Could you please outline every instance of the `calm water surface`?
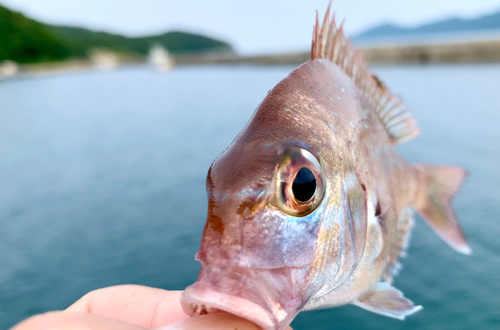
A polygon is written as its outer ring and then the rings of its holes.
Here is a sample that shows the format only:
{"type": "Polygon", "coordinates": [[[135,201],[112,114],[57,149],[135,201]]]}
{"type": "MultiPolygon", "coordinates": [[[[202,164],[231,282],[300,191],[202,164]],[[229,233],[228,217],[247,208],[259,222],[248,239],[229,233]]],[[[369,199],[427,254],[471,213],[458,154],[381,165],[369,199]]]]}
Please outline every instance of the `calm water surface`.
{"type": "MultiPolygon", "coordinates": [[[[291,71],[293,67],[185,67],[161,75],[143,68],[129,68],[110,73],[97,72],[0,82],[0,329],[6,329],[30,315],[56,309],[63,309],[89,291],[104,286],[131,283],[170,289],[182,289],[196,280],[200,265],[194,260],[206,216],[205,176],[210,164],[242,128],[255,108],[273,86],[291,71]]],[[[352,306],[300,314],[292,325],[297,329],[500,329],[500,65],[474,65],[470,66],[419,66],[374,68],[380,77],[407,101],[419,122],[423,134],[415,140],[400,147],[401,152],[409,161],[442,164],[456,164],[469,170],[470,174],[454,204],[475,253],[469,257],[456,253],[444,243],[421,221],[417,221],[408,258],[402,261],[404,268],[394,284],[415,302],[424,306],[424,310],[403,322],[376,315],[352,306]]]]}

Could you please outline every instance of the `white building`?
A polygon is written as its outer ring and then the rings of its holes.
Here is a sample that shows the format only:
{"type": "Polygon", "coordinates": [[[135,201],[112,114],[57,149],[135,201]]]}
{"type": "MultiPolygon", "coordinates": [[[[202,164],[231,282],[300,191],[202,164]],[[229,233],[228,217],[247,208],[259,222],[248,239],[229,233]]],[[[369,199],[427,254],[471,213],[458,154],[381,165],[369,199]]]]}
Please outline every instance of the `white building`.
{"type": "Polygon", "coordinates": [[[150,50],[148,57],[148,63],[153,66],[159,71],[165,71],[169,70],[173,67],[174,63],[169,54],[167,50],[160,44],[155,44],[150,50]]]}
{"type": "Polygon", "coordinates": [[[111,71],[120,65],[120,60],[117,54],[113,52],[104,50],[99,50],[97,49],[93,51],[90,56],[90,59],[94,66],[102,70],[107,71],[111,71]]]}
{"type": "Polygon", "coordinates": [[[16,62],[8,60],[6,60],[0,63],[0,78],[12,77],[18,74],[19,72],[19,66],[16,62]]]}

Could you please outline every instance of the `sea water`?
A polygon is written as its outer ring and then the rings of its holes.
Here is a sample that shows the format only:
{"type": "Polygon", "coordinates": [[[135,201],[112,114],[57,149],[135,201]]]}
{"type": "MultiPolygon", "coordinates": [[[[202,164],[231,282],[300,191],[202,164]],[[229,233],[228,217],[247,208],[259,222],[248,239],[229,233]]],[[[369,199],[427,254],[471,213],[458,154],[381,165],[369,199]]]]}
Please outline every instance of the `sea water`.
{"type": "MultiPolygon", "coordinates": [[[[145,67],[123,68],[110,73],[97,71],[41,77],[28,77],[0,82],[0,329],[6,329],[30,315],[65,308],[89,291],[106,286],[131,283],[179,291],[196,280],[200,264],[193,259],[199,245],[206,214],[205,176],[211,163],[230,143],[271,88],[291,71],[293,67],[198,66],[177,68],[163,75],[145,67]]],[[[473,250],[473,256],[459,255],[438,238],[422,220],[418,219],[407,258],[402,260],[403,269],[393,284],[425,309],[403,322],[376,315],[353,306],[301,313],[291,325],[296,329],[500,329],[500,65],[387,66],[373,68],[378,76],[407,101],[419,123],[422,133],[418,138],[398,148],[410,162],[457,165],[468,169],[469,175],[453,204],[473,250]]]]}

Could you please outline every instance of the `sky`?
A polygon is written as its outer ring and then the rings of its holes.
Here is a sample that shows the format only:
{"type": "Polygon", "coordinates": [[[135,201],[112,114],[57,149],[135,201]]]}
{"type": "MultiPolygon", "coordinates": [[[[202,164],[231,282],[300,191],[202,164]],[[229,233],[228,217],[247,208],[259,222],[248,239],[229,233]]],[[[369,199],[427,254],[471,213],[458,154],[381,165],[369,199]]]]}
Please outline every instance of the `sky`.
{"type": "MultiPolygon", "coordinates": [[[[237,51],[243,54],[284,53],[292,51],[302,51],[309,48],[316,10],[322,15],[326,9],[328,0],[165,0],[0,0],[0,4],[21,12],[28,16],[48,23],[77,26],[132,36],[141,36],[161,33],[171,30],[181,30],[203,34],[222,39],[231,43],[237,51]]],[[[346,33],[355,34],[380,24],[389,23],[409,27],[455,16],[466,18],[473,18],[500,10],[500,0],[335,0],[332,7],[339,19],[346,18],[346,33]]]]}

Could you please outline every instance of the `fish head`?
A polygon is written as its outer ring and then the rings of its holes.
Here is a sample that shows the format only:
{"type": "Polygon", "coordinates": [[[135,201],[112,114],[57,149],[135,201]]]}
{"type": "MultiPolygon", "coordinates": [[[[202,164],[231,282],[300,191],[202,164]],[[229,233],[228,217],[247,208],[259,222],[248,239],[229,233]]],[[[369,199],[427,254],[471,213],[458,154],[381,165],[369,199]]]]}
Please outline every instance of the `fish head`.
{"type": "MultiPolygon", "coordinates": [[[[207,175],[208,213],[200,249],[196,257],[203,265],[197,282],[186,289],[181,300],[186,313],[193,315],[224,311],[249,319],[264,329],[284,329],[311,298],[325,288],[326,283],[334,279],[338,284],[351,273],[364,246],[362,226],[366,225],[366,206],[362,201],[365,192],[353,172],[352,158],[346,150],[345,139],[335,138],[331,125],[335,124],[339,133],[344,130],[342,123],[335,123],[335,115],[330,112],[336,107],[324,85],[330,83],[331,65],[312,60],[295,70],[272,90],[257,109],[247,125],[226,150],[214,161],[207,175]]],[[[346,88],[352,88],[346,79],[346,88]]]]}

